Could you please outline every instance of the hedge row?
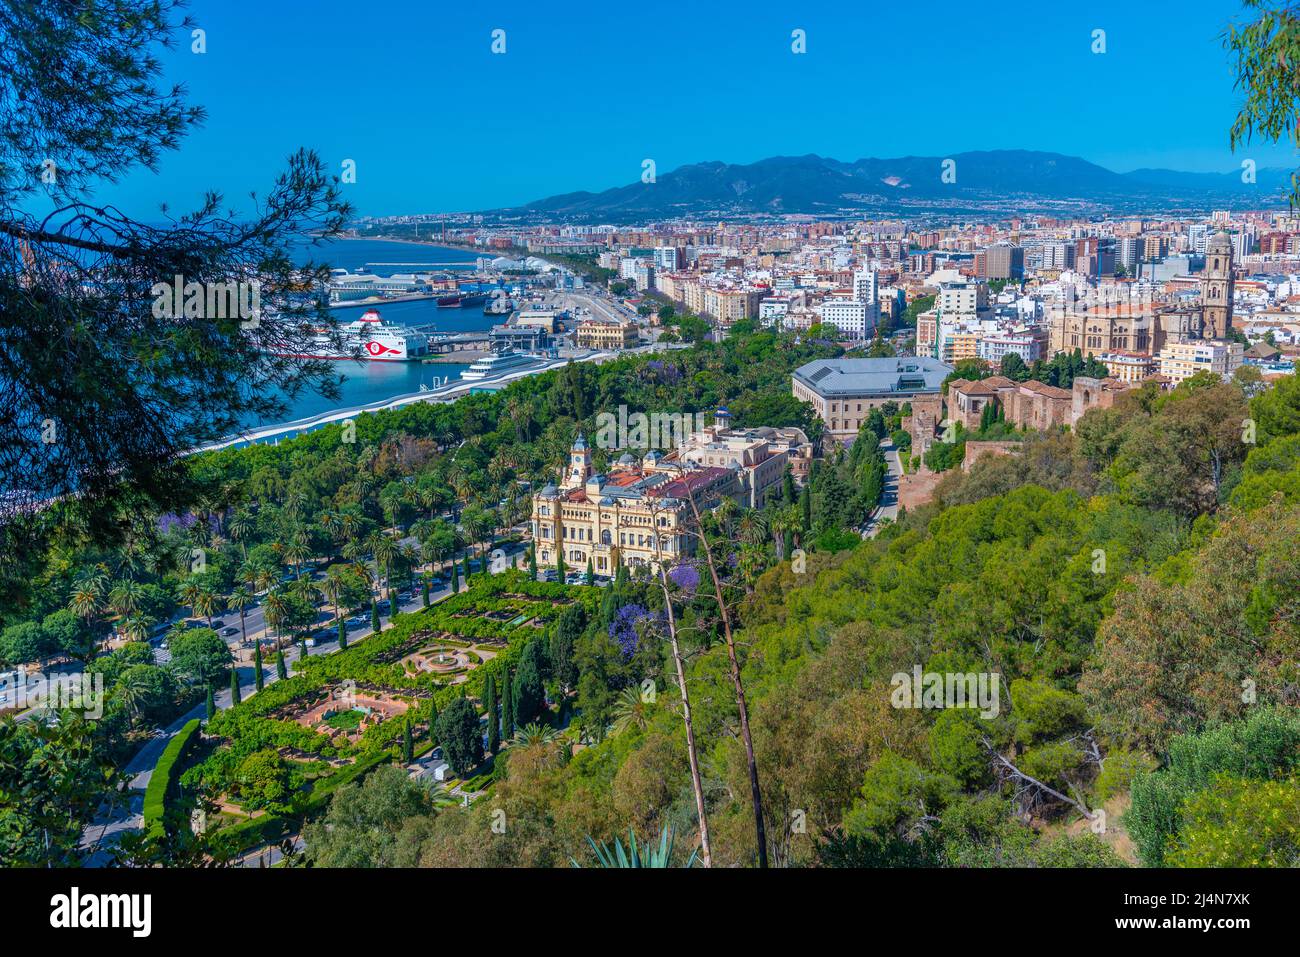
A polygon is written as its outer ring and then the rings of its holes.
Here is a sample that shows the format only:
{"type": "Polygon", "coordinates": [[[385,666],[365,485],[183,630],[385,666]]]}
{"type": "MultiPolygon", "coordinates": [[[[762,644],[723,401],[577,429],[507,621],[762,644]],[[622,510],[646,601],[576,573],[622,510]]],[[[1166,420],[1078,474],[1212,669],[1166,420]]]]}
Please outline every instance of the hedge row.
{"type": "Polygon", "coordinates": [[[143,805],[144,829],[150,837],[159,838],[165,836],[166,799],[175,782],[176,770],[185,751],[196,738],[200,725],[200,720],[196,718],[188,722],[169,741],[153,770],[146,789],[143,805]]]}

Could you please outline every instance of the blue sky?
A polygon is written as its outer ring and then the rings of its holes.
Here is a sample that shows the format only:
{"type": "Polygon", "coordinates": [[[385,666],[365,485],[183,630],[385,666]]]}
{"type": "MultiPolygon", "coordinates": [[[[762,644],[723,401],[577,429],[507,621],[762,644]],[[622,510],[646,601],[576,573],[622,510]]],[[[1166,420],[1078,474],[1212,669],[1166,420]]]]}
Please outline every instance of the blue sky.
{"type": "Polygon", "coordinates": [[[646,2],[639,0],[563,3],[316,0],[191,0],[191,14],[206,31],[207,53],[192,54],[188,37],[164,57],[167,81],[183,82],[210,118],[162,160],[160,173],[138,172],[96,196],[144,217],[166,200],[177,211],[194,206],[205,189],[218,188],[235,203],[252,189],[264,190],[289,153],[301,145],[315,147],[335,169],[351,158],[358,170],[348,196],[362,214],[469,210],[516,204],[569,190],[609,188],[639,179],[643,158],[653,158],[660,172],[705,159],[745,163],[771,155],[817,153],[847,160],[865,156],[946,155],[972,149],[1027,148],[1074,154],[1120,171],[1146,166],[1199,170],[1234,170],[1246,156],[1263,166],[1291,164],[1289,148],[1261,145],[1230,154],[1227,134],[1240,100],[1218,35],[1239,8],[1234,0],[1135,0],[1073,4],[1012,0],[990,4],[926,0],[897,3],[646,2]],[[807,53],[791,53],[791,31],[806,30],[807,53]],[[491,53],[492,30],[506,30],[506,54],[491,53]],[[1106,53],[1091,52],[1096,29],[1105,30],[1106,53]]]}

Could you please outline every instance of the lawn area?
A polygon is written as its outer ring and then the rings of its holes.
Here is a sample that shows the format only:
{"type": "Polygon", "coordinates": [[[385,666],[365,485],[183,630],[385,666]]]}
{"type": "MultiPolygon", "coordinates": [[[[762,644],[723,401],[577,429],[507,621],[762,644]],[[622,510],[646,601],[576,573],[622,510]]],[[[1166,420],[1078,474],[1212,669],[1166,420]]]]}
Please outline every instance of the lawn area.
{"type": "Polygon", "coordinates": [[[323,722],[335,730],[350,732],[358,728],[363,717],[363,712],[356,709],[351,709],[334,714],[323,722]]]}

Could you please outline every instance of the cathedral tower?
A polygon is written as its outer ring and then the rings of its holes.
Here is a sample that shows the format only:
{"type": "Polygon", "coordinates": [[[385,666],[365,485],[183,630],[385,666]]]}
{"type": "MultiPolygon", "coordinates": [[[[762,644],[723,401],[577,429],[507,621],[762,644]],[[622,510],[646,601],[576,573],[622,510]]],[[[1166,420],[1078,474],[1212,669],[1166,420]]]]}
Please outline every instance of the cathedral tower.
{"type": "Polygon", "coordinates": [[[1205,277],[1202,283],[1202,337],[1206,339],[1225,339],[1231,324],[1233,309],[1234,281],[1232,268],[1233,264],[1233,248],[1231,238],[1227,232],[1220,232],[1209,241],[1206,251],[1205,277]]]}

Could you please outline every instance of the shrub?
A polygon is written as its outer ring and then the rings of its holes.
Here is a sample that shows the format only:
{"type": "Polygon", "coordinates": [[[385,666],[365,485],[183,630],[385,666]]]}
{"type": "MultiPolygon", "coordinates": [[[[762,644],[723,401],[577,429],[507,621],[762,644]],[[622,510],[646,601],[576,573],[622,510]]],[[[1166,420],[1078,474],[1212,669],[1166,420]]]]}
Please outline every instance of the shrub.
{"type": "Polygon", "coordinates": [[[147,835],[154,838],[161,838],[165,835],[166,800],[176,780],[177,766],[186,751],[197,735],[200,725],[200,719],[195,718],[185,724],[168,743],[154,768],[147,786],[143,804],[144,827],[147,835]]]}

